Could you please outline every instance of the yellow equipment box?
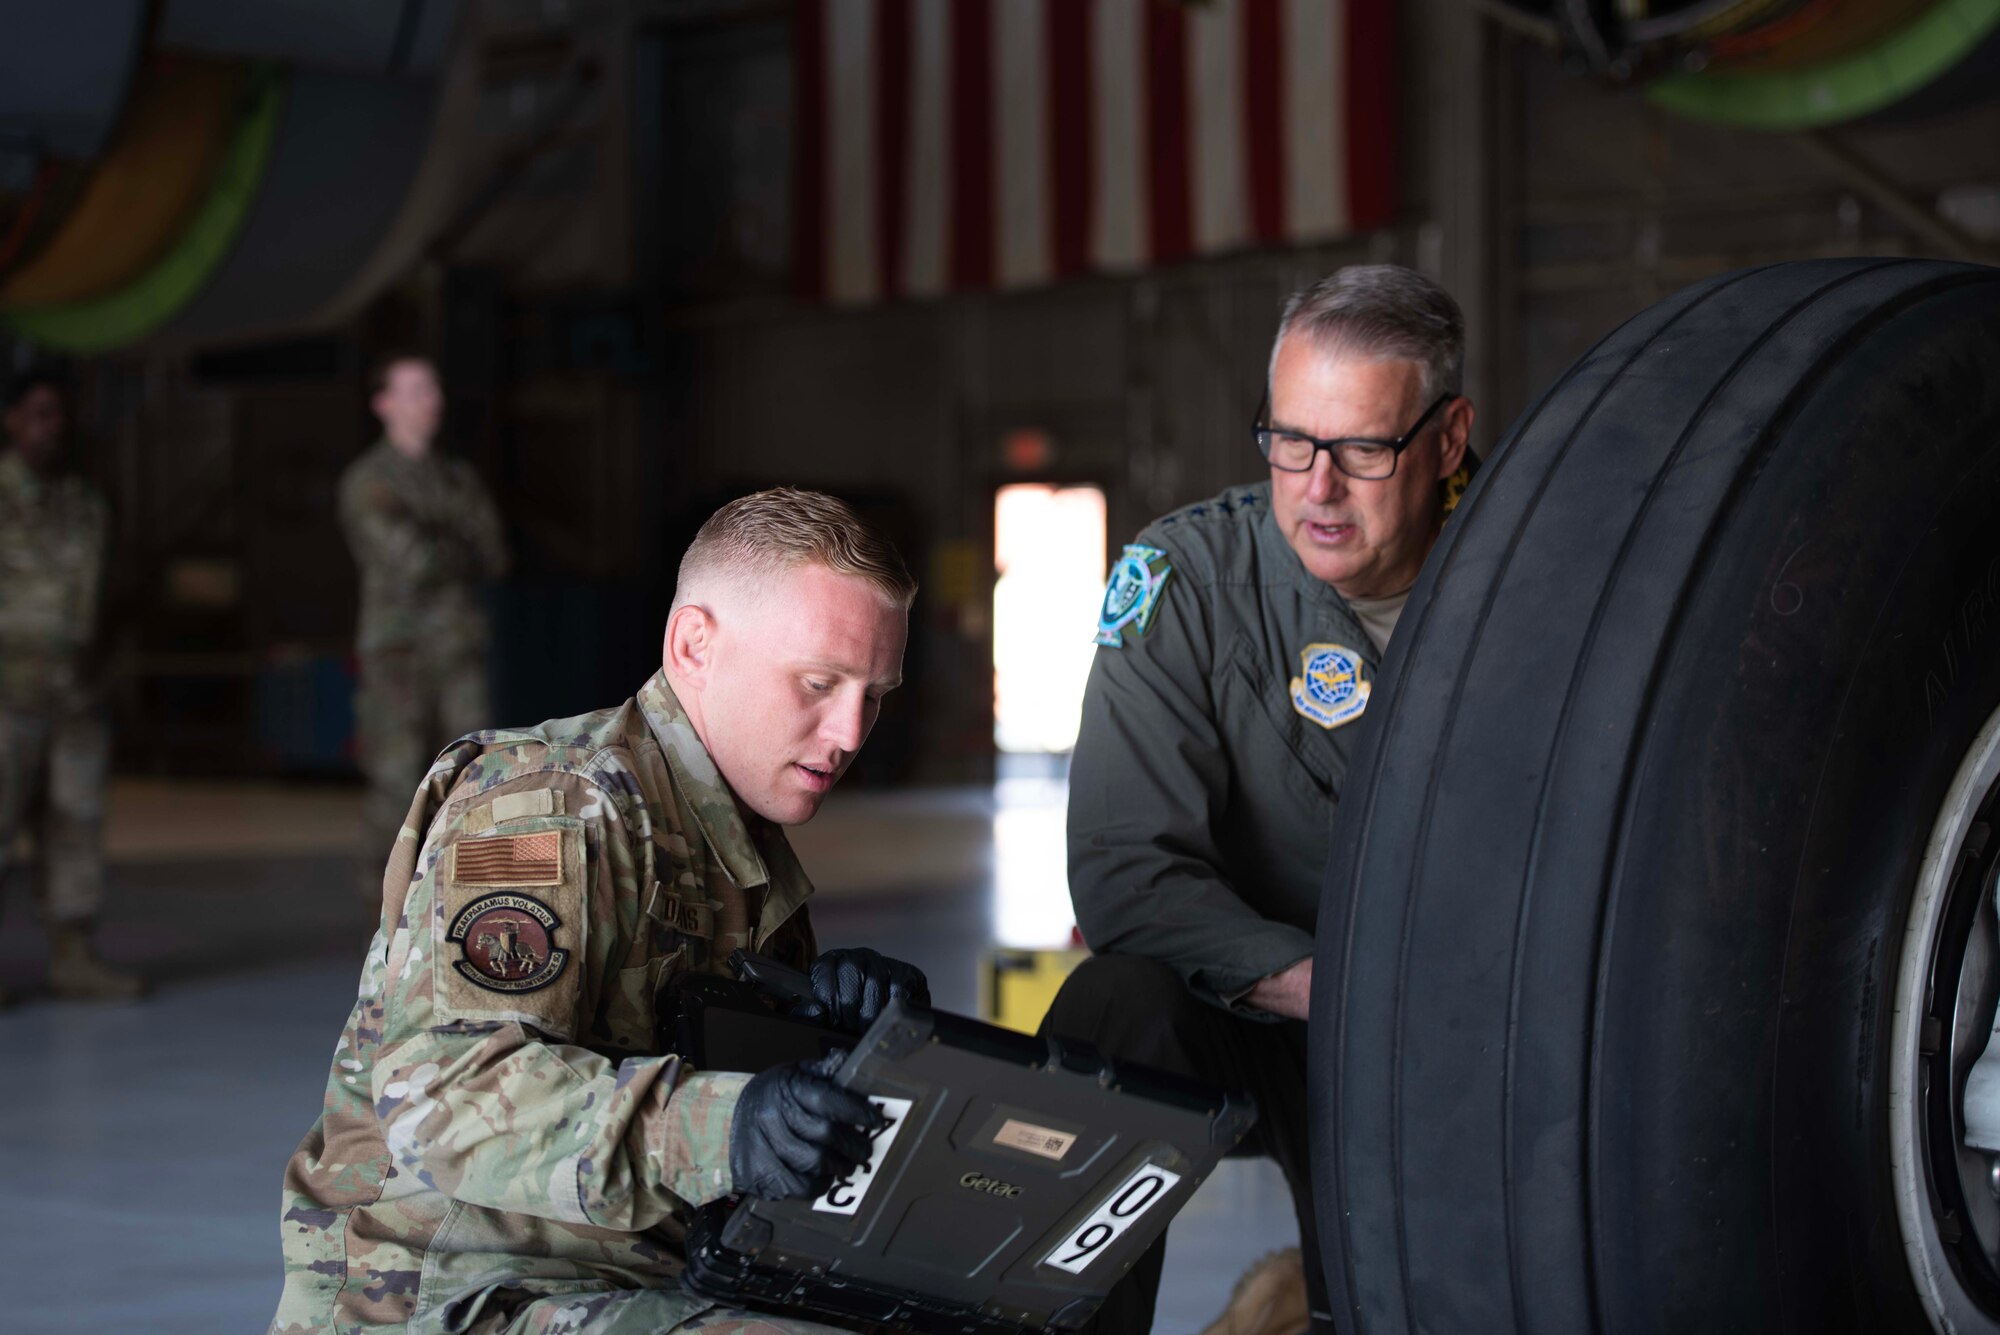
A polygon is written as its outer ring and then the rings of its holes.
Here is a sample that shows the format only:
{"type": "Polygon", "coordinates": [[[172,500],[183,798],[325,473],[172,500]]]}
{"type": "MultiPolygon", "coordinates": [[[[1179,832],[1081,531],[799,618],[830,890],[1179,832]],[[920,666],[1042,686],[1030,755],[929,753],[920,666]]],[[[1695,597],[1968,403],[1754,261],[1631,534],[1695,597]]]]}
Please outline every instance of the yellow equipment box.
{"type": "Polygon", "coordinates": [[[1024,1033],[1035,1033],[1066,977],[1091,953],[1083,949],[1037,950],[1002,948],[990,951],[981,962],[981,1015],[989,1022],[1024,1033]]]}

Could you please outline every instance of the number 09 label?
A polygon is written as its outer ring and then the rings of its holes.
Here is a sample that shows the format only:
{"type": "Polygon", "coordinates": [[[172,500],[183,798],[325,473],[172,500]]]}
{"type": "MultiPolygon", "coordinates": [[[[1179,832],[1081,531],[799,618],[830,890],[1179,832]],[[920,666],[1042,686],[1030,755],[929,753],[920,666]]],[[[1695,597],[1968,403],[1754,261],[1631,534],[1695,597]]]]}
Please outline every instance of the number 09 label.
{"type": "Polygon", "coordinates": [[[1170,1192],[1181,1179],[1180,1175],[1158,1165],[1144,1164],[1131,1173],[1106,1199],[1044,1258],[1044,1263],[1078,1275],[1103,1253],[1105,1249],[1170,1192]]]}

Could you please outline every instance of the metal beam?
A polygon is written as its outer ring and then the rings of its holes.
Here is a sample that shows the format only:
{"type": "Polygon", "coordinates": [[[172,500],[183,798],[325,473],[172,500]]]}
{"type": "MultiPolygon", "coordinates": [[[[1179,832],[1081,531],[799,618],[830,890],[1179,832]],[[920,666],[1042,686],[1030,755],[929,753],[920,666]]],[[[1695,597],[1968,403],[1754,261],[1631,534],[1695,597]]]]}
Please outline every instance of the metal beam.
{"type": "Polygon", "coordinates": [[[2000,263],[2000,252],[1969,234],[1939,213],[1933,204],[1918,197],[1849,144],[1826,129],[1798,133],[1794,140],[1856,191],[1904,226],[1941,257],[1984,263],[2000,263]]]}

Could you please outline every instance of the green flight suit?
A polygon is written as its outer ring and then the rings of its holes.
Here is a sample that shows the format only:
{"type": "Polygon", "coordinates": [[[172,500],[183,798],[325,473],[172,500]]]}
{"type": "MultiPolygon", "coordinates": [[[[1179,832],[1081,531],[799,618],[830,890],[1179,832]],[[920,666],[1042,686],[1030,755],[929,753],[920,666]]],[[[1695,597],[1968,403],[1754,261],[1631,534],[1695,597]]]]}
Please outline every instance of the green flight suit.
{"type": "Polygon", "coordinates": [[[689,1210],[732,1191],[727,1147],[744,1075],[693,1070],[657,1041],[656,996],[682,971],[721,971],[731,950],[743,946],[807,968],[816,951],[804,904],[812,888],[779,828],[741,809],[659,673],[622,706],[525,730],[480,732],[445,749],[419,787],[384,874],[382,916],[362,972],[358,998],[335,1052],[321,1115],[286,1171],[281,1228],[286,1275],[273,1335],[394,1329],[425,1333],[633,1332],[821,1329],[721,1311],[677,1288],[689,1210]]]}
{"type": "Polygon", "coordinates": [[[1310,955],[1331,826],[1380,652],[1342,595],[1307,571],[1275,525],[1267,483],[1229,490],[1151,523],[1126,550],[1108,590],[1071,770],[1068,827],[1069,880],[1078,922],[1093,951],[1147,957],[1168,965],[1204,1000],[1261,1016],[1236,1003],[1256,982],[1310,955]]]}

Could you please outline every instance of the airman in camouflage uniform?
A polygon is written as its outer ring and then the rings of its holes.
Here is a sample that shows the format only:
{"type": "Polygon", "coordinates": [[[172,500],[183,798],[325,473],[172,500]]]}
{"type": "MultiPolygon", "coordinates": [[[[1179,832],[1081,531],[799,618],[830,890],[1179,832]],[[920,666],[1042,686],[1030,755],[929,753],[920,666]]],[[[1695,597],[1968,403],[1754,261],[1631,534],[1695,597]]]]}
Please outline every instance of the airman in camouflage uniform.
{"type": "Polygon", "coordinates": [[[90,949],[91,928],[103,898],[101,830],[110,736],[87,661],[96,636],[107,532],[106,504],[87,481],[59,470],[66,417],[62,383],[47,374],[28,374],[10,386],[4,407],[8,447],[0,453],[0,878],[5,876],[19,832],[32,816],[37,848],[36,880],[51,937],[50,990],[60,997],[127,999],[142,990],[138,979],[105,966],[90,949]]]}
{"type": "Polygon", "coordinates": [[[382,884],[382,914],[327,1084],[321,1116],[287,1168],[281,1225],[287,1275],[272,1335],[395,1329],[487,1335],[559,1332],[822,1332],[829,1327],[726,1310],[679,1290],[686,1227],[693,1208],[735,1192],[733,1137],[749,1074],[696,1070],[661,1045],[657,999],[678,974],[721,971],[737,947],[812,969],[818,952],[805,905],[812,888],[779,827],[809,819],[866,735],[892,668],[899,675],[908,604],[865,594],[875,638],[854,649],[851,610],[823,635],[811,619],[848,577],[817,568],[759,600],[677,599],[665,665],[623,706],[520,731],[480,731],[444,749],[422,781],[394,843],[382,884]],[[749,634],[768,605],[811,662],[795,667],[749,634]]]}
{"type": "Polygon", "coordinates": [[[361,574],[361,607],[357,637],[361,681],[356,703],[360,762],[369,786],[362,877],[371,894],[381,852],[395,836],[409,794],[439,744],[490,723],[486,673],[488,628],[478,584],[505,573],[507,554],[501,523],[491,497],[470,465],[431,450],[444,403],[430,362],[406,356],[385,363],[371,404],[384,424],[385,436],[349,467],[339,485],[339,517],[361,574]]]}

